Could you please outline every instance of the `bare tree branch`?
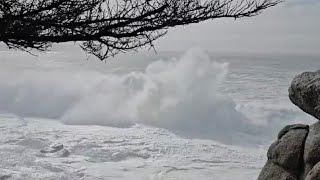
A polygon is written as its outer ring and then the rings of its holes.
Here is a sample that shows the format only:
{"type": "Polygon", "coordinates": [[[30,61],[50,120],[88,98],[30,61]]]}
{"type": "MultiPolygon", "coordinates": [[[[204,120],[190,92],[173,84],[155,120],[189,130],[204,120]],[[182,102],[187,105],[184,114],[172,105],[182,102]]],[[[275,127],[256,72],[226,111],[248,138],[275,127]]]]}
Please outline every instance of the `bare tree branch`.
{"type": "Polygon", "coordinates": [[[0,41],[4,42],[8,47],[28,51],[35,49],[41,51],[47,51],[53,43],[74,42],[82,42],[81,48],[88,53],[94,55],[102,60],[120,53],[131,51],[135,51],[144,46],[148,45],[153,48],[153,42],[166,34],[168,29],[172,27],[190,24],[212,19],[223,18],[236,18],[249,17],[257,15],[263,10],[276,5],[283,0],[67,0],[0,0],[0,41]]]}

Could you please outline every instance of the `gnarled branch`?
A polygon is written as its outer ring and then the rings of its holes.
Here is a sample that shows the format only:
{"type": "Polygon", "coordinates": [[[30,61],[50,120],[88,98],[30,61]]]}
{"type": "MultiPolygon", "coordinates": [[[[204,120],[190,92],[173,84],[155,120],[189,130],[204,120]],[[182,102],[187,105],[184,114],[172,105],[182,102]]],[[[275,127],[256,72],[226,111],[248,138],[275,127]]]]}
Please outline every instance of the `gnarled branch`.
{"type": "Polygon", "coordinates": [[[153,48],[153,42],[166,34],[168,29],[172,27],[196,23],[210,19],[223,18],[236,18],[249,17],[257,15],[263,10],[276,5],[282,0],[67,0],[0,0],[0,41],[4,42],[8,47],[27,51],[33,49],[44,51],[51,47],[52,43],[75,42],[82,42],[82,49],[89,53],[94,55],[102,60],[120,53],[135,50],[147,45],[153,48]]]}

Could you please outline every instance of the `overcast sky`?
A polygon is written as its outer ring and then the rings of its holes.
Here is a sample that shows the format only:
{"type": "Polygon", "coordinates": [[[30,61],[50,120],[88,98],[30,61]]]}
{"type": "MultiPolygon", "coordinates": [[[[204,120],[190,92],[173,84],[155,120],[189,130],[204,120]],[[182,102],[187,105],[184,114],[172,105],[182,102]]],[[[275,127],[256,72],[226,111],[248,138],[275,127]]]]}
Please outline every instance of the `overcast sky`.
{"type": "Polygon", "coordinates": [[[256,17],[250,18],[245,18],[240,20],[222,19],[207,22],[199,24],[171,30],[167,36],[156,42],[158,50],[183,50],[194,47],[200,47],[211,51],[224,52],[246,52],[269,53],[288,53],[311,54],[320,54],[320,0],[287,0],[286,2],[278,6],[268,10],[256,17]]]}
{"type": "MultiPolygon", "coordinates": [[[[315,54],[320,55],[320,0],[287,0],[279,6],[266,10],[258,16],[249,18],[245,18],[234,21],[233,19],[222,19],[204,22],[199,24],[170,29],[168,35],[155,42],[157,51],[173,51],[177,50],[181,51],[193,48],[201,48],[206,50],[215,52],[266,53],[304,54],[315,54]]],[[[4,47],[0,45],[0,49],[4,47]]],[[[81,50],[77,46],[77,50],[81,50]]]]}

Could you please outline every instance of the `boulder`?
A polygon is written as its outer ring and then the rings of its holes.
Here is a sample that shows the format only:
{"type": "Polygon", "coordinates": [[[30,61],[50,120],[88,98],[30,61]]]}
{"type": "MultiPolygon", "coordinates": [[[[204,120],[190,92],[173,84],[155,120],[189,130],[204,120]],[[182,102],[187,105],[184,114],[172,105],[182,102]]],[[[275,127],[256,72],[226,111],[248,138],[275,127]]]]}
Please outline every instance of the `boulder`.
{"type": "Polygon", "coordinates": [[[278,134],[278,139],[281,139],[281,137],[291,130],[294,129],[304,129],[308,130],[309,126],[304,124],[294,124],[292,125],[288,125],[283,128],[278,134]]]}
{"type": "Polygon", "coordinates": [[[67,149],[65,149],[63,144],[53,144],[48,147],[44,148],[41,150],[39,151],[43,154],[40,155],[46,157],[44,156],[57,157],[66,157],[70,156],[70,151],[67,149]]]}
{"type": "MultiPolygon", "coordinates": [[[[271,145],[267,153],[268,160],[257,180],[270,180],[283,179],[287,180],[291,179],[302,180],[320,180],[320,122],[318,122],[310,126],[299,124],[291,125],[287,126],[280,131],[278,135],[278,140],[271,145]]],[[[299,75],[294,78],[289,89],[289,97],[292,102],[305,112],[320,120],[320,70],[313,72],[305,72],[299,75]]]]}
{"type": "Polygon", "coordinates": [[[280,131],[279,135],[279,139],[271,145],[269,149],[267,154],[268,160],[265,166],[259,176],[258,180],[272,180],[281,179],[285,180],[294,179],[298,180],[303,174],[303,164],[304,160],[303,160],[305,140],[306,140],[308,134],[309,128],[307,125],[295,124],[297,125],[293,125],[287,126],[280,131]]]}
{"type": "Polygon", "coordinates": [[[317,72],[305,72],[301,74],[296,76],[293,80],[289,89],[289,96],[290,100],[302,110],[320,120],[320,71],[315,71],[317,72]]]}
{"type": "Polygon", "coordinates": [[[306,180],[319,180],[320,178],[320,162],[318,163],[317,163],[307,175],[305,179],[306,180]]]}
{"type": "Polygon", "coordinates": [[[49,153],[54,153],[59,151],[63,149],[65,147],[61,144],[54,144],[50,145],[50,147],[47,147],[39,151],[42,153],[46,153],[44,154],[49,153]]]}
{"type": "Polygon", "coordinates": [[[305,173],[308,173],[313,167],[315,165],[320,161],[320,122],[318,122],[310,126],[309,131],[309,133],[305,143],[304,156],[305,169],[305,173]]]}
{"type": "Polygon", "coordinates": [[[277,164],[286,169],[293,172],[297,172],[301,167],[301,165],[303,162],[303,157],[305,140],[308,134],[308,126],[296,125],[292,125],[289,127],[287,126],[281,130],[279,134],[284,134],[280,136],[279,135],[280,138],[270,146],[269,150],[267,155],[269,160],[276,164],[277,164]],[[296,129],[292,129],[293,127],[298,128],[296,129]],[[285,134],[282,132],[287,132],[285,134]]]}
{"type": "Polygon", "coordinates": [[[269,149],[268,157],[272,162],[277,164],[289,170],[289,171],[296,172],[301,169],[301,165],[303,162],[303,156],[305,140],[309,131],[306,129],[292,129],[282,136],[282,138],[276,141],[269,149]]]}
{"type": "Polygon", "coordinates": [[[269,160],[268,161],[262,170],[258,178],[258,180],[298,180],[294,175],[287,171],[282,167],[276,164],[269,160]]]}
{"type": "Polygon", "coordinates": [[[68,157],[70,154],[69,150],[65,149],[63,149],[57,153],[57,156],[60,157],[68,157]]]}

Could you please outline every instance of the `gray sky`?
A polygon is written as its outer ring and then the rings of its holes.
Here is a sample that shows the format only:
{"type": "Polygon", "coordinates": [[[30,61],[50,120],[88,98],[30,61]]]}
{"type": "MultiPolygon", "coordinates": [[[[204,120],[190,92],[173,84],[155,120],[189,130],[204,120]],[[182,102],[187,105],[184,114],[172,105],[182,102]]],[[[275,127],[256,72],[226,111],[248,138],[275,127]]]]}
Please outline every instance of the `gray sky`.
{"type": "MultiPolygon", "coordinates": [[[[267,10],[255,17],[239,19],[235,21],[232,19],[220,19],[182,27],[170,29],[168,35],[155,42],[157,51],[173,51],[177,50],[181,51],[193,48],[201,48],[206,50],[215,52],[256,53],[274,53],[297,54],[315,54],[320,55],[320,19],[320,0],[287,0],[279,6],[267,10]]],[[[76,46],[76,49],[80,51],[80,48],[76,46]]],[[[0,49],[4,48],[0,44],[0,49]]]]}
{"type": "Polygon", "coordinates": [[[198,48],[203,48],[210,51],[225,52],[240,52],[275,53],[320,54],[320,0],[287,0],[286,2],[276,7],[267,10],[258,16],[251,18],[246,18],[238,20],[224,19],[209,21],[199,24],[171,30],[167,36],[159,40],[156,44],[158,50],[183,50],[195,47],[198,48]]]}

